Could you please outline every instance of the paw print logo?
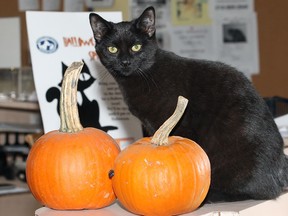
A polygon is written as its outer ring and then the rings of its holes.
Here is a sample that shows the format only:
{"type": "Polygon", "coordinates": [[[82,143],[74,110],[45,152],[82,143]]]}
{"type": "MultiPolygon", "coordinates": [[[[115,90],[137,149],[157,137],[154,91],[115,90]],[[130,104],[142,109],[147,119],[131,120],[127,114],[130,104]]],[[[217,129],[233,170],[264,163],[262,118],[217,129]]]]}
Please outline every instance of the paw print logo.
{"type": "Polygon", "coordinates": [[[46,36],[39,38],[36,43],[38,50],[44,53],[50,54],[56,52],[58,48],[58,44],[56,40],[54,38],[46,36]]]}

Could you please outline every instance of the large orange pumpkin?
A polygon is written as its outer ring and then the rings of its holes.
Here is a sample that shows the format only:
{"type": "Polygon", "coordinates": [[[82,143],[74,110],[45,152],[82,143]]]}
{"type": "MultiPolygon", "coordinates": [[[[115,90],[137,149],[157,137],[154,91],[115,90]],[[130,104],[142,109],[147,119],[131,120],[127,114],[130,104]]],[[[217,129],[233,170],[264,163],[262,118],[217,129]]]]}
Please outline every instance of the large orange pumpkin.
{"type": "Polygon", "coordinates": [[[122,151],[116,159],[114,169],[114,175],[112,179],[114,190],[120,202],[127,210],[140,215],[149,215],[158,216],[176,215],[193,211],[202,203],[207,194],[210,184],[210,163],[208,157],[202,148],[196,143],[189,139],[177,136],[167,137],[172,129],[181,117],[184,111],[188,101],[181,97],[177,110],[160,128],[153,137],[142,138],[122,151]]]}
{"type": "Polygon", "coordinates": [[[77,91],[77,84],[80,72],[83,66],[83,62],[75,62],[66,70],[64,78],[61,93],[61,100],[60,111],[61,123],[60,130],[51,131],[40,137],[34,144],[27,158],[26,169],[27,182],[30,189],[35,198],[43,204],[51,208],[64,210],[79,209],[92,209],[104,207],[112,203],[115,199],[111,181],[108,175],[113,166],[114,161],[120,150],[116,142],[106,133],[100,130],[93,128],[83,128],[79,120],[76,97],[77,91]]]}

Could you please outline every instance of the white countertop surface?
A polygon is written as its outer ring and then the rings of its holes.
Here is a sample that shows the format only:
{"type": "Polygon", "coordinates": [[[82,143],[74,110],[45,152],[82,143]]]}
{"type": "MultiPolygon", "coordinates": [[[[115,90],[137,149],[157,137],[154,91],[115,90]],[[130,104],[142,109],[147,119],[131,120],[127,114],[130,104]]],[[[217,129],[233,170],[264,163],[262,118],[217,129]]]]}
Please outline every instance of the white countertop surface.
{"type": "MultiPolygon", "coordinates": [[[[207,204],[201,207],[197,210],[193,212],[187,214],[183,214],[183,216],[246,216],[273,216],[271,215],[280,216],[288,216],[288,192],[286,192],[277,199],[276,200],[260,201],[251,200],[236,202],[211,204],[207,204]]],[[[35,216],[132,216],[135,215],[125,210],[116,202],[116,203],[104,208],[96,210],[65,211],[60,211],[54,210],[44,207],[40,208],[35,212],[35,216]]]]}

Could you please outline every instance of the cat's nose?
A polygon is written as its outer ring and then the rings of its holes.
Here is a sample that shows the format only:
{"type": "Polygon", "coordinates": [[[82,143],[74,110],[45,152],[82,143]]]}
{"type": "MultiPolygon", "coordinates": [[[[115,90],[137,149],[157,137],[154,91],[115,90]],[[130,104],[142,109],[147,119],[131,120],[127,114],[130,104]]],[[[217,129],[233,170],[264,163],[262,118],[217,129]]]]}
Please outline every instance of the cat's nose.
{"type": "Polygon", "coordinates": [[[129,60],[123,60],[122,62],[121,60],[121,65],[125,67],[129,66],[131,63],[129,60]]]}

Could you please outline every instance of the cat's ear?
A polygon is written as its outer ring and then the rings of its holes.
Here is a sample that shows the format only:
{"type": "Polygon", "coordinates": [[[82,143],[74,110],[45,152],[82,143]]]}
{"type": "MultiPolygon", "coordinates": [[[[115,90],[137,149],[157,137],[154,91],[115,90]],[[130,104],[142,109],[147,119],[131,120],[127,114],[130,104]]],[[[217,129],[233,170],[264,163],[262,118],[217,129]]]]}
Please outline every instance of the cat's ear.
{"type": "Polygon", "coordinates": [[[66,70],[67,70],[68,66],[63,63],[64,62],[61,62],[62,66],[62,76],[63,78],[66,70]]]}
{"type": "Polygon", "coordinates": [[[147,8],[146,8],[139,18],[136,21],[136,27],[142,31],[142,32],[146,34],[150,37],[154,35],[155,31],[155,10],[153,7],[149,7],[147,8]]]}
{"type": "Polygon", "coordinates": [[[90,13],[89,18],[90,21],[90,25],[92,29],[94,35],[95,41],[99,43],[103,38],[110,28],[111,28],[110,23],[97,14],[93,13],[90,13]]]}

